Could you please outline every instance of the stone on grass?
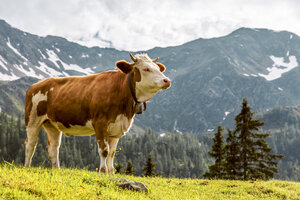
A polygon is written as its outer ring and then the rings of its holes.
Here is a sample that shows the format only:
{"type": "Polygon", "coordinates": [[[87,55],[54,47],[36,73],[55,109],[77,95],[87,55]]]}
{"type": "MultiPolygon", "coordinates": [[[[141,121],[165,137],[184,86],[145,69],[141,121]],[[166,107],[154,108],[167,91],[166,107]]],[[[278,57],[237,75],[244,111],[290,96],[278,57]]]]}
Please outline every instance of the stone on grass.
{"type": "Polygon", "coordinates": [[[140,182],[134,181],[130,181],[126,179],[122,178],[115,178],[110,181],[116,182],[116,185],[124,189],[127,189],[135,191],[140,191],[148,193],[148,189],[146,185],[140,182]]]}

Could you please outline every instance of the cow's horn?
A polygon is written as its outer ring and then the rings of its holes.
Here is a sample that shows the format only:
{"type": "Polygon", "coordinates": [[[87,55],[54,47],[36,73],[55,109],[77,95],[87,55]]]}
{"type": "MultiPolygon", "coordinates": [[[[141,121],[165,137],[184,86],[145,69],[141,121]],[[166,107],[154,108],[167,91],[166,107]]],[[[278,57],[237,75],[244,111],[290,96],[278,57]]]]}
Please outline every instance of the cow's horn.
{"type": "Polygon", "coordinates": [[[152,61],[155,62],[160,58],[158,56],[157,58],[152,61]]]}
{"type": "Polygon", "coordinates": [[[135,58],[134,57],[130,52],[129,54],[131,58],[134,62],[137,62],[137,59],[135,58]]]}

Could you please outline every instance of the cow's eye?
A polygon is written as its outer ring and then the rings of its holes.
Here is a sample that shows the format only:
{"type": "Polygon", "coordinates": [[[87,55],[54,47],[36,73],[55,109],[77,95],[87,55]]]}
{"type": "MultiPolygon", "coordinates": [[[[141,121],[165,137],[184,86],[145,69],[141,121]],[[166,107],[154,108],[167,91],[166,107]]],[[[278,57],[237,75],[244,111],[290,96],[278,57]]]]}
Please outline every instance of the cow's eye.
{"type": "Polygon", "coordinates": [[[149,72],[152,71],[148,68],[145,68],[144,70],[145,72],[149,72]]]}

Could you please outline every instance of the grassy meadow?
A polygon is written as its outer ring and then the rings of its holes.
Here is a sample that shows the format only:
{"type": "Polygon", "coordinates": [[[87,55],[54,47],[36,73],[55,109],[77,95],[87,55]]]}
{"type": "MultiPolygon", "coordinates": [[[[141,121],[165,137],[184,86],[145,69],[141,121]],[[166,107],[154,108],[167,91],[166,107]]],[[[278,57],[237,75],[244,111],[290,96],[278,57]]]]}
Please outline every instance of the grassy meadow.
{"type": "Polygon", "coordinates": [[[0,199],[105,199],[138,199],[168,199],[172,200],[177,199],[213,199],[215,200],[222,199],[226,200],[231,199],[245,199],[249,200],[254,199],[268,199],[273,200],[280,199],[295,200],[300,199],[300,183],[274,180],[268,181],[240,181],[218,180],[190,179],[165,178],[157,177],[150,178],[121,175],[120,174],[109,176],[95,172],[85,170],[73,169],[54,169],[38,167],[26,168],[8,163],[0,164],[0,199]],[[114,178],[125,178],[131,181],[138,181],[143,183],[148,186],[149,193],[121,189],[110,180],[114,178]]]}

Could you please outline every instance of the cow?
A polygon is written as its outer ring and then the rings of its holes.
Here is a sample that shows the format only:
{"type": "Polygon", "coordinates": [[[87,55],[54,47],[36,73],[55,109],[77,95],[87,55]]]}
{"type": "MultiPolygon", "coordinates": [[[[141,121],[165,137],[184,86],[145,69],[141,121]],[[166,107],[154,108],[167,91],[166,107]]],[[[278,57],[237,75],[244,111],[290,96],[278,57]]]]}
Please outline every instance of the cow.
{"type": "Polygon", "coordinates": [[[168,89],[171,85],[171,81],[163,74],[165,67],[162,63],[157,62],[158,58],[151,60],[147,54],[138,54],[134,56],[129,53],[133,62],[129,62],[122,60],[116,62],[117,70],[113,70],[85,76],[71,77],[53,77],[42,80],[34,84],[27,90],[25,98],[25,120],[27,135],[25,143],[25,166],[30,166],[35,149],[37,144],[39,132],[42,126],[48,135],[47,152],[51,161],[52,167],[60,168],[59,159],[59,149],[61,141],[62,132],[68,136],[87,136],[95,134],[96,136],[100,158],[100,164],[99,171],[105,173],[110,174],[114,173],[113,161],[118,140],[129,130],[132,124],[134,116],[142,112],[142,105],[146,108],[146,101],[149,101],[158,91],[168,89]]]}

